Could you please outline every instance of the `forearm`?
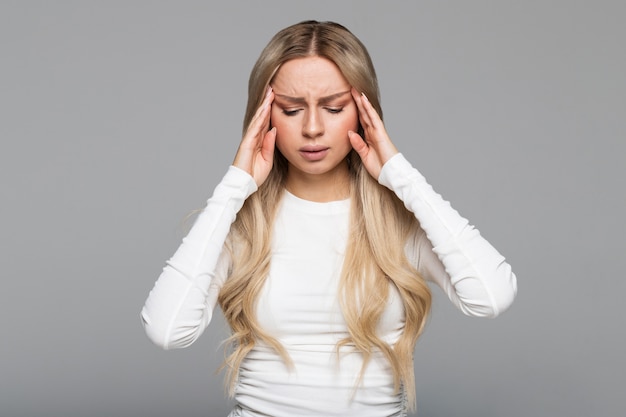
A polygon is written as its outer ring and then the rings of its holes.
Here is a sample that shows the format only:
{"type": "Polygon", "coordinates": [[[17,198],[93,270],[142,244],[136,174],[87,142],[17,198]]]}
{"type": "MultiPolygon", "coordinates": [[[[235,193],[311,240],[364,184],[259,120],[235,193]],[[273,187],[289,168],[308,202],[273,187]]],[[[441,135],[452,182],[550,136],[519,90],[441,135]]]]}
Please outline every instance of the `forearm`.
{"type": "Polygon", "coordinates": [[[141,317],[147,334],[154,343],[166,349],[189,346],[202,333],[210,321],[220,287],[228,268],[228,255],[222,251],[230,228],[246,198],[256,190],[256,185],[249,174],[232,166],[216,189],[178,249],[167,263],[151,291],[141,312],[141,317]]]}
{"type": "Polygon", "coordinates": [[[516,278],[504,258],[474,227],[435,192],[425,179],[402,155],[398,154],[389,160],[382,169],[379,182],[394,191],[410,211],[414,213],[431,245],[433,251],[445,269],[445,274],[432,273],[437,268],[425,268],[432,274],[428,278],[442,287],[452,301],[466,314],[476,316],[496,316],[510,306],[517,292],[516,278]]]}

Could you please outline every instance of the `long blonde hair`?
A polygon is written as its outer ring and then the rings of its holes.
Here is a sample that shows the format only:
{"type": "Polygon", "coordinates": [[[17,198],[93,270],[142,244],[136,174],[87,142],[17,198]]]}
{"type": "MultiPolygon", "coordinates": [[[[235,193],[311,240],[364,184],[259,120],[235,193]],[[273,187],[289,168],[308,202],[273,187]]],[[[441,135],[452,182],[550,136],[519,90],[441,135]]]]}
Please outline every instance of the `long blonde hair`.
{"type": "MultiPolygon", "coordinates": [[[[414,216],[393,193],[369,175],[356,152],[352,151],[347,157],[351,176],[351,198],[350,231],[344,263],[340,279],[339,300],[349,333],[336,347],[353,347],[364,356],[360,377],[373,353],[380,351],[386,356],[392,369],[396,391],[404,387],[412,409],[415,402],[415,386],[413,366],[413,353],[415,344],[424,327],[430,309],[431,297],[428,286],[406,259],[404,248],[408,238],[419,226],[414,216]],[[393,347],[376,335],[377,325],[387,303],[390,284],[396,287],[403,302],[406,320],[404,331],[393,347]]],[[[219,294],[219,302],[232,331],[230,339],[232,350],[225,363],[231,396],[233,394],[240,364],[259,340],[276,349],[289,367],[292,361],[285,349],[275,338],[263,331],[256,318],[256,307],[260,292],[270,270],[272,227],[287,173],[287,161],[276,149],[272,171],[268,178],[245,203],[232,226],[228,244],[234,258],[231,273],[219,294]]],[[[352,86],[365,93],[382,118],[378,85],[374,68],[366,48],[348,29],[334,22],[305,21],[283,29],[274,36],[262,52],[251,72],[248,88],[248,102],[243,125],[245,130],[264,96],[265,91],[281,64],[295,58],[314,56],[324,57],[335,63],[352,86]]]]}

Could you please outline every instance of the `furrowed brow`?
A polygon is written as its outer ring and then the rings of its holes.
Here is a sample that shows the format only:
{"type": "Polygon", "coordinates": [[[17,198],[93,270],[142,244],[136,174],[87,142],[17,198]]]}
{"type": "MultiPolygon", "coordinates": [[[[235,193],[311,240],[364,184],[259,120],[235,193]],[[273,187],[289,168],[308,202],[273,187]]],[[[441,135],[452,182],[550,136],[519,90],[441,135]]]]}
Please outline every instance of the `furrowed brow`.
{"type": "Polygon", "coordinates": [[[345,95],[350,93],[350,90],[349,90],[337,93],[324,97],[320,98],[319,103],[322,104],[326,104],[345,95]]]}
{"type": "Polygon", "coordinates": [[[275,97],[283,100],[292,104],[305,104],[306,102],[304,98],[302,97],[293,97],[285,95],[275,93],[275,97]]]}
{"type": "MultiPolygon", "coordinates": [[[[306,104],[306,101],[304,97],[293,97],[285,95],[275,93],[275,97],[283,100],[293,104],[306,104]]],[[[350,93],[350,90],[337,93],[327,96],[320,98],[318,102],[320,104],[325,104],[343,96],[350,93]]]]}

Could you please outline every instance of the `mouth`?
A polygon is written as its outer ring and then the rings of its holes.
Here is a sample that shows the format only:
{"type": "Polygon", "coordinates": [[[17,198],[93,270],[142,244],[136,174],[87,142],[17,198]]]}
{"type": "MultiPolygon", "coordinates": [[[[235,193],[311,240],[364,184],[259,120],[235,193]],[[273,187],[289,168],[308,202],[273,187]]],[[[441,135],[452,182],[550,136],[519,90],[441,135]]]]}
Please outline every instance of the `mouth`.
{"type": "Polygon", "coordinates": [[[299,149],[299,152],[303,158],[309,161],[318,161],[324,158],[328,152],[330,148],[325,146],[313,145],[308,145],[310,146],[305,146],[299,149]]]}

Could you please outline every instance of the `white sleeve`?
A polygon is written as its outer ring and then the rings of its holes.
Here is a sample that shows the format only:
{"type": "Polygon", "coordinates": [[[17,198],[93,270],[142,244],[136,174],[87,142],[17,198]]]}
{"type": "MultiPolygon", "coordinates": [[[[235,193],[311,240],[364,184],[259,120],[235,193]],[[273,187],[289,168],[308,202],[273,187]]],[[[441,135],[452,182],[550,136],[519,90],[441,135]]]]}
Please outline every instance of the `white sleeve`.
{"type": "Polygon", "coordinates": [[[383,185],[392,190],[403,202],[408,210],[414,213],[424,233],[418,233],[412,245],[414,250],[418,251],[415,261],[419,272],[426,279],[434,282],[441,287],[451,301],[466,315],[481,317],[495,317],[509,307],[513,301],[517,292],[516,278],[509,265],[496,249],[484,239],[476,229],[433,190],[422,175],[400,154],[395,154],[383,167],[378,180],[383,185]]]}
{"type": "Polygon", "coordinates": [[[222,180],[216,187],[212,196],[176,252],[167,263],[149,295],[141,312],[141,318],[148,337],[156,344],[165,349],[179,348],[189,346],[201,335],[210,321],[217,299],[218,294],[228,272],[230,260],[224,245],[231,226],[246,198],[256,191],[257,187],[251,176],[241,169],[231,166],[222,180]]]}

